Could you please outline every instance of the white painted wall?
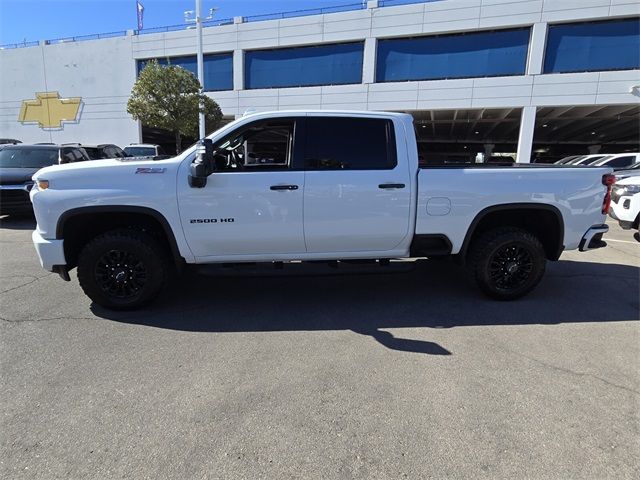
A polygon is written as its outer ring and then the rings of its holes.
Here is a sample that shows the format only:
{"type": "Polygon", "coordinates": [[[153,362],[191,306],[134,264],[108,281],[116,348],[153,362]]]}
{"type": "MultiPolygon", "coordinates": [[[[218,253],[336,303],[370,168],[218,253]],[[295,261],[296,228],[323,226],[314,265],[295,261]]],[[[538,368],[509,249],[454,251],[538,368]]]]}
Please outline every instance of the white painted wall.
{"type": "MultiPolygon", "coordinates": [[[[640,14],[638,0],[443,0],[435,2],[249,23],[237,19],[233,24],[204,29],[204,53],[234,52],[234,90],[207,93],[219,103],[225,115],[240,115],[248,109],[260,111],[290,109],[337,109],[405,110],[625,104],[640,104],[640,98],[630,93],[630,87],[640,84],[640,72],[623,71],[541,75],[546,32],[549,22],[593,20],[640,14]],[[533,32],[527,74],[523,76],[386,83],[374,83],[376,39],[513,27],[532,26],[533,32]],[[242,61],[244,50],[362,40],[366,41],[363,84],[353,85],[249,90],[243,90],[242,61]]],[[[16,137],[25,141],[84,142],[113,142],[123,145],[139,139],[139,128],[126,114],[126,101],[135,79],[136,59],[195,54],[195,30],[182,31],[0,51],[0,136],[16,137]],[[21,101],[45,90],[57,90],[64,96],[83,96],[84,108],[78,125],[66,124],[61,131],[45,132],[34,126],[20,125],[17,120],[21,101]]],[[[521,139],[531,138],[533,122],[527,122],[520,134],[521,139]]]]}
{"type": "Polygon", "coordinates": [[[139,140],[138,124],[126,113],[126,105],[135,77],[135,64],[131,56],[131,36],[124,36],[115,38],[74,43],[65,43],[7,50],[0,51],[0,137],[16,138],[26,142],[46,142],[116,143],[123,145],[139,140]],[[36,124],[23,124],[17,121],[22,101],[35,98],[37,92],[58,91],[61,97],[82,97],[82,102],[77,123],[63,123],[62,128],[55,130],[43,130],[36,124]]]}

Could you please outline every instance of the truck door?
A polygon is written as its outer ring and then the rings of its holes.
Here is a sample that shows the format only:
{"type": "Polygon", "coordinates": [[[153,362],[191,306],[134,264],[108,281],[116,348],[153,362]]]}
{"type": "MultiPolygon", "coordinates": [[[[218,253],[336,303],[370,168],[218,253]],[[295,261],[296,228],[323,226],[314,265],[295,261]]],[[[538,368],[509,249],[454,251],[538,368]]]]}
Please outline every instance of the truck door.
{"type": "Polygon", "coordinates": [[[340,252],[388,251],[398,247],[409,233],[411,192],[411,178],[406,159],[398,159],[394,124],[392,120],[380,118],[309,116],[306,122],[304,220],[306,248],[309,253],[340,252]]]}
{"type": "Polygon", "coordinates": [[[205,188],[189,188],[187,178],[179,178],[178,194],[180,215],[188,245],[196,257],[243,256],[305,252],[302,217],[304,182],[304,172],[297,162],[301,162],[298,143],[294,136],[298,120],[294,118],[274,118],[245,124],[215,143],[217,170],[209,176],[205,188]]]}

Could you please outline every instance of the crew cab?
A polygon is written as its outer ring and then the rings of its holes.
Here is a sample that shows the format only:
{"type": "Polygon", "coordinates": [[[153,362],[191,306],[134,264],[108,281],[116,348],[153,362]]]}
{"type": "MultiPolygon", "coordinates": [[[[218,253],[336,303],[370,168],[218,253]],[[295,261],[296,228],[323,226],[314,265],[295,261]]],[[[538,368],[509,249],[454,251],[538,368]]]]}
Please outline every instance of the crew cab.
{"type": "Polygon", "coordinates": [[[32,238],[42,266],[69,281],[69,270],[77,267],[80,286],[95,303],[113,309],[137,308],[157,296],[169,279],[189,264],[267,262],[365,260],[382,264],[397,258],[451,256],[468,267],[483,292],[496,299],[517,299],[533,289],[543,277],[547,260],[557,260],[565,249],[589,250],[607,245],[602,241],[613,179],[611,169],[538,165],[448,165],[419,168],[417,144],[411,115],[398,113],[330,111],[279,112],[249,115],[226,125],[181,155],[167,160],[113,159],[41,169],[34,176],[35,186],[31,193],[37,224],[32,238]]]}

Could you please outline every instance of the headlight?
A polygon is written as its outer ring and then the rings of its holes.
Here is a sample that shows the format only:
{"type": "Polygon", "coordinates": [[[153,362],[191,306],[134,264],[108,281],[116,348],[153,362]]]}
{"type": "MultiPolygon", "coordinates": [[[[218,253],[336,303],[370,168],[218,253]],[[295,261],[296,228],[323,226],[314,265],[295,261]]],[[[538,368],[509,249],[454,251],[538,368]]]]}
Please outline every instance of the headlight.
{"type": "Polygon", "coordinates": [[[640,193],[640,185],[627,185],[623,186],[619,186],[616,191],[617,194],[621,196],[632,195],[637,194],[635,193],[640,193]]]}
{"type": "Polygon", "coordinates": [[[44,190],[48,188],[49,188],[49,182],[50,181],[46,180],[39,179],[35,181],[35,186],[40,190],[44,190]]]}

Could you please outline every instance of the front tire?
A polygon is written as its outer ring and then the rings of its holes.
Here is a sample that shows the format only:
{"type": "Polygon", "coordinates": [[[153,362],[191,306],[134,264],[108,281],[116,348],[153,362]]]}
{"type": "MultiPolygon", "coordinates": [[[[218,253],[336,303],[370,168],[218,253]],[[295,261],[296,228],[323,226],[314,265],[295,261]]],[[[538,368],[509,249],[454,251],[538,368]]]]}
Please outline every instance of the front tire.
{"type": "Polygon", "coordinates": [[[500,300],[512,300],[522,297],[534,289],[541,280],[544,274],[546,265],[546,257],[544,249],[537,237],[524,230],[516,228],[497,228],[484,233],[473,243],[471,253],[471,268],[477,284],[482,292],[492,298],[500,300]]]}
{"type": "Polygon", "coordinates": [[[87,244],[81,252],[78,259],[78,277],[80,285],[85,293],[93,302],[108,309],[125,310],[138,308],[155,298],[167,283],[169,271],[167,256],[164,250],[153,237],[141,231],[121,229],[104,233],[96,237],[87,244]]]}

